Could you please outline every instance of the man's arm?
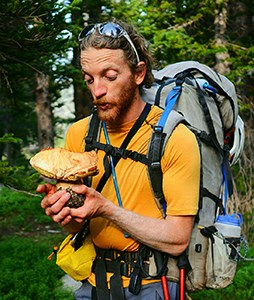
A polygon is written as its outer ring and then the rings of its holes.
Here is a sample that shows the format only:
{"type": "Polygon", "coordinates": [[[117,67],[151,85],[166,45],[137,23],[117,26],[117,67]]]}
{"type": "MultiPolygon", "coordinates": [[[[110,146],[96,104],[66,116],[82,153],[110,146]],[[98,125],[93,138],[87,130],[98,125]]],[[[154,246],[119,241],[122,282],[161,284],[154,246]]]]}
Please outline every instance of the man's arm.
{"type": "Polygon", "coordinates": [[[169,216],[165,219],[156,219],[142,216],[115,205],[110,201],[105,198],[99,193],[93,189],[83,185],[73,187],[74,191],[85,196],[85,202],[83,206],[77,209],[63,208],[64,203],[68,201],[69,194],[63,191],[62,191],[44,198],[42,202],[42,206],[45,210],[47,215],[51,216],[54,221],[59,223],[71,232],[74,232],[80,228],[85,219],[100,217],[106,218],[118,226],[125,232],[138,241],[158,250],[169,253],[173,255],[178,255],[182,253],[188,245],[193,223],[193,216],[169,216]]]}
{"type": "Polygon", "coordinates": [[[107,209],[104,215],[104,217],[108,219],[114,223],[136,240],[150,247],[176,256],[181,254],[187,247],[189,243],[194,220],[194,216],[167,216],[166,219],[158,219],[145,217],[122,208],[114,205],[114,204],[110,202],[106,204],[107,209]]]}

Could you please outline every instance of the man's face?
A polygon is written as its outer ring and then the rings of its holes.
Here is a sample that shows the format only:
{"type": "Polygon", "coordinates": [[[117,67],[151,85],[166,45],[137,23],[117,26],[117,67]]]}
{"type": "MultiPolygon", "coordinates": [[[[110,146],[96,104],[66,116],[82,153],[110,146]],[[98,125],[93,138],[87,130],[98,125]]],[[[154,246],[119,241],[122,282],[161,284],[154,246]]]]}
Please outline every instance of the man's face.
{"type": "Polygon", "coordinates": [[[107,49],[101,49],[89,48],[81,52],[81,65],[85,80],[90,91],[91,91],[93,98],[93,104],[97,106],[99,118],[106,122],[116,125],[123,123],[127,121],[126,117],[131,110],[133,103],[137,97],[138,93],[138,86],[135,80],[135,75],[131,73],[131,71],[127,63],[124,58],[124,52],[120,49],[115,50],[107,49]]]}

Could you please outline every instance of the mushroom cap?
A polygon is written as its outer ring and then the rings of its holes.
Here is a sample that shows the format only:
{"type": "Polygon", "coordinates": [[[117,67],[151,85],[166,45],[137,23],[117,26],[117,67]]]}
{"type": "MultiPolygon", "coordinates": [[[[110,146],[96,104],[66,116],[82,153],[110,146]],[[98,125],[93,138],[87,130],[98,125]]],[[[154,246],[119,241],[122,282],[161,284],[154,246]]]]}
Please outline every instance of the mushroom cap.
{"type": "Polygon", "coordinates": [[[30,163],[33,168],[41,174],[46,177],[58,180],[69,181],[76,181],[85,177],[94,175],[98,174],[97,164],[98,160],[97,155],[95,151],[85,152],[72,152],[67,150],[63,148],[47,148],[39,152],[34,156],[30,159],[30,163]]]}

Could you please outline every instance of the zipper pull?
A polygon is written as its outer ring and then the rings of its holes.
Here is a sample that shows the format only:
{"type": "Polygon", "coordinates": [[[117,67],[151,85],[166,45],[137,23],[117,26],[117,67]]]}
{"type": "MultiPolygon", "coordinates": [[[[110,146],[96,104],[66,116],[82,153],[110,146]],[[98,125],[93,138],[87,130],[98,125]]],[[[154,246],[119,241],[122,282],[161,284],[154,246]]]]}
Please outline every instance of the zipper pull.
{"type": "Polygon", "coordinates": [[[59,248],[58,246],[54,246],[53,249],[52,253],[49,255],[47,259],[50,261],[53,257],[55,255],[56,255],[59,248]]]}

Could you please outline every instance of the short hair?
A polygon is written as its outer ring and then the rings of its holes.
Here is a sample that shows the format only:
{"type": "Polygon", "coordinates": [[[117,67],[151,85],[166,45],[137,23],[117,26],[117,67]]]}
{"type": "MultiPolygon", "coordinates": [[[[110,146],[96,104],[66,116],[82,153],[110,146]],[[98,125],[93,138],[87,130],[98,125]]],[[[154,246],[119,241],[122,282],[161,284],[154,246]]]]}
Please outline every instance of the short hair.
{"type": "MultiPolygon", "coordinates": [[[[114,38],[107,36],[101,35],[96,29],[88,37],[83,39],[80,43],[80,48],[82,52],[90,47],[98,49],[104,49],[102,48],[113,49],[122,49],[124,52],[125,58],[132,72],[135,72],[137,63],[137,58],[135,53],[133,49],[130,44],[124,36],[122,36],[119,38],[114,38]]],[[[152,71],[153,59],[151,55],[148,50],[148,42],[139,34],[137,32],[132,25],[130,25],[123,21],[115,19],[111,21],[119,25],[127,32],[137,51],[140,61],[144,61],[146,65],[146,74],[144,79],[140,86],[141,87],[150,87],[154,81],[154,77],[152,71]]]]}

